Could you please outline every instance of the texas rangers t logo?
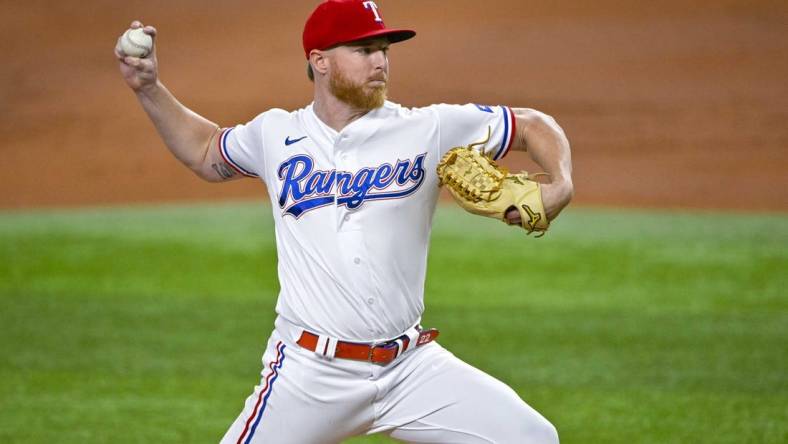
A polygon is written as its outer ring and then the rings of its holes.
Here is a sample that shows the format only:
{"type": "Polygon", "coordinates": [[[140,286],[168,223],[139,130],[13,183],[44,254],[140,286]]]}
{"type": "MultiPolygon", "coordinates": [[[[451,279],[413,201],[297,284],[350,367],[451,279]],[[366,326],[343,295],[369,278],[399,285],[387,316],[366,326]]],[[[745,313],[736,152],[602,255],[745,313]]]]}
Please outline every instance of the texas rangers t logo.
{"type": "Polygon", "coordinates": [[[314,161],[310,156],[302,154],[291,157],[280,164],[277,174],[282,183],[278,201],[280,208],[284,209],[284,213],[298,218],[306,212],[334,203],[353,209],[360,207],[365,201],[403,198],[415,193],[425,180],[424,160],[427,153],[422,153],[413,160],[398,160],[394,165],[385,163],[375,167],[363,168],[355,172],[331,170],[314,170],[314,161]]]}
{"type": "Polygon", "coordinates": [[[383,22],[383,20],[378,11],[378,7],[375,3],[374,1],[364,1],[363,4],[366,10],[367,9],[371,9],[374,14],[376,23],[377,22],[383,22]]]}

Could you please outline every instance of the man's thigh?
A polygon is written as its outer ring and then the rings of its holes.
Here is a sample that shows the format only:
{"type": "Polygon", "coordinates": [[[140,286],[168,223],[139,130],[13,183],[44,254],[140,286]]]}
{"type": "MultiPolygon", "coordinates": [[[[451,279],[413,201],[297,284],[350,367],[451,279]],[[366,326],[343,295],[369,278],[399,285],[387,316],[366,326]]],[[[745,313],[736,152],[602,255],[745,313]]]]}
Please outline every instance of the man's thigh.
{"type": "Polygon", "coordinates": [[[347,437],[363,433],[374,419],[371,404],[376,389],[352,363],[322,361],[311,353],[283,340],[274,331],[263,357],[263,368],[261,381],[247,399],[241,413],[233,423],[222,440],[221,444],[283,444],[338,443],[347,437]]]}
{"type": "Polygon", "coordinates": [[[391,386],[382,385],[383,390],[390,390],[375,404],[377,419],[371,432],[385,432],[395,439],[416,443],[483,443],[554,444],[559,443],[557,433],[553,425],[527,404],[507,385],[487,374],[467,364],[435,343],[425,346],[406,359],[390,374],[380,379],[391,386]]]}

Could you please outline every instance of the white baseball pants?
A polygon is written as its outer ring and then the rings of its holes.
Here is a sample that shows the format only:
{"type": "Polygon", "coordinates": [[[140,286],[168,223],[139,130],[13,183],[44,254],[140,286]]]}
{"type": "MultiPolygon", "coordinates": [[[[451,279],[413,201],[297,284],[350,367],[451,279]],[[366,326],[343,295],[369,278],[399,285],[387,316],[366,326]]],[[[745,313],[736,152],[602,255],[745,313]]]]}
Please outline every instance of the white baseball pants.
{"type": "Polygon", "coordinates": [[[346,438],[365,434],[384,433],[397,440],[412,443],[433,443],[558,444],[558,435],[553,425],[523,401],[505,384],[460,360],[435,342],[427,344],[405,353],[387,366],[342,359],[328,360],[298,346],[296,342],[302,330],[279,317],[263,357],[262,381],[247,399],[243,410],[222,439],[221,444],[321,444],[340,443],[346,438]]]}

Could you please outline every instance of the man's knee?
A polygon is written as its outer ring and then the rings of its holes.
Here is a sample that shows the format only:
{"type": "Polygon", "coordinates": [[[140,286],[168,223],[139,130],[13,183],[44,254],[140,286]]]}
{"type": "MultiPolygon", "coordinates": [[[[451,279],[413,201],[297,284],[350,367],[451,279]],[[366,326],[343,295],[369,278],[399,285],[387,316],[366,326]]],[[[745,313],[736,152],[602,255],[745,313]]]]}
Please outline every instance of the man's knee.
{"type": "Polygon", "coordinates": [[[516,412],[511,411],[507,418],[500,418],[504,421],[497,423],[500,425],[486,436],[488,442],[502,443],[535,444],[559,444],[558,433],[554,425],[533,409],[524,405],[525,408],[516,412]]]}
{"type": "Polygon", "coordinates": [[[523,426],[523,438],[520,442],[530,444],[559,444],[559,439],[557,429],[550,422],[543,418],[540,417],[541,421],[528,421],[523,426]]]}

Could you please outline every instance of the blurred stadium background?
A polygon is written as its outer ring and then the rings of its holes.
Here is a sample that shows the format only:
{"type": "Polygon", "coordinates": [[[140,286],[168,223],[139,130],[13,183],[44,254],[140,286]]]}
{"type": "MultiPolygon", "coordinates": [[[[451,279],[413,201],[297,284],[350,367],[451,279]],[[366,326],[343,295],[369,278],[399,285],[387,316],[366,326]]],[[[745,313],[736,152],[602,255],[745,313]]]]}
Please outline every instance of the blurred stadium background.
{"type": "MultiPolygon", "coordinates": [[[[508,383],[556,424],[564,443],[780,443],[788,441],[788,374],[785,346],[788,335],[788,81],[788,5],[779,1],[649,2],[379,0],[388,25],[413,27],[420,35],[392,49],[392,99],[409,106],[473,102],[538,108],[556,117],[572,140],[578,197],[546,238],[536,241],[497,223],[463,214],[449,202],[436,215],[427,288],[427,323],[441,327],[444,346],[508,383]]],[[[0,183],[0,442],[216,442],[238,412],[259,373],[259,356],[271,327],[277,288],[271,214],[262,186],[252,180],[220,186],[203,184],[170,157],[119,76],[111,51],[116,39],[134,17],[158,27],[161,78],[186,105],[225,126],[245,121],[269,107],[298,108],[311,101],[300,42],[302,24],[316,1],[85,1],[1,1],[0,39],[5,57],[0,72],[0,134],[4,168],[0,183]]],[[[506,164],[514,169],[533,166],[516,152],[506,164]]],[[[369,437],[351,442],[389,442],[384,437],[369,437]]]]}

